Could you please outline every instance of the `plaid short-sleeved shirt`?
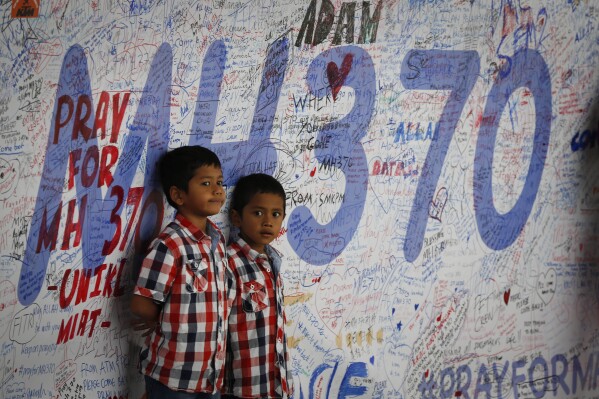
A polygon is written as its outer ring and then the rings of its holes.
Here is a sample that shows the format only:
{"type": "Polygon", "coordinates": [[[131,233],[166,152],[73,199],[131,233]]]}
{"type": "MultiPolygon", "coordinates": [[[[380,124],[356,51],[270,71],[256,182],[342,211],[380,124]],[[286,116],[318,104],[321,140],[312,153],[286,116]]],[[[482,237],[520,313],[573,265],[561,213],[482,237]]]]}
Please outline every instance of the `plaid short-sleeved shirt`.
{"type": "Polygon", "coordinates": [[[227,347],[228,362],[225,380],[225,391],[241,398],[288,398],[293,390],[284,329],[285,322],[283,284],[280,274],[281,255],[270,246],[266,246],[266,255],[253,250],[241,237],[236,242],[230,243],[227,249],[228,265],[233,278],[230,291],[233,302],[229,317],[229,331],[227,347]]]}
{"type": "Polygon", "coordinates": [[[208,220],[206,235],[179,213],[175,218],[151,244],[150,249],[142,264],[134,293],[152,299],[161,306],[159,328],[146,338],[140,352],[139,368],[142,373],[162,383],[172,389],[193,392],[216,392],[221,388],[224,375],[222,371],[225,357],[226,320],[228,315],[227,294],[225,290],[226,256],[224,238],[217,226],[208,220]]]}

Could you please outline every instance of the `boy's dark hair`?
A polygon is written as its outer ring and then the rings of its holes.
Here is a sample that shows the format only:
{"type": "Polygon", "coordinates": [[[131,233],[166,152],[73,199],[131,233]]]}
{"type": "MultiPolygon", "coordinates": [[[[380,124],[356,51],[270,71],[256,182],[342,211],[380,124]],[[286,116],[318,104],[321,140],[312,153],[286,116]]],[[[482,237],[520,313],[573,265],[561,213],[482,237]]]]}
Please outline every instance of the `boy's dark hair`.
{"type": "Polygon", "coordinates": [[[197,169],[203,166],[212,166],[221,168],[221,164],[218,157],[215,153],[204,147],[195,145],[197,146],[185,146],[177,148],[164,154],[160,160],[158,165],[160,182],[164,193],[169,204],[177,209],[177,205],[170,199],[170,187],[174,186],[186,192],[188,191],[188,183],[194,176],[197,169]]]}
{"type": "Polygon", "coordinates": [[[241,215],[244,207],[250,202],[254,195],[261,193],[275,194],[280,196],[283,201],[283,210],[285,213],[286,203],[286,193],[280,182],[270,175],[259,173],[255,173],[240,178],[236,184],[233,193],[230,208],[236,211],[241,215]]]}

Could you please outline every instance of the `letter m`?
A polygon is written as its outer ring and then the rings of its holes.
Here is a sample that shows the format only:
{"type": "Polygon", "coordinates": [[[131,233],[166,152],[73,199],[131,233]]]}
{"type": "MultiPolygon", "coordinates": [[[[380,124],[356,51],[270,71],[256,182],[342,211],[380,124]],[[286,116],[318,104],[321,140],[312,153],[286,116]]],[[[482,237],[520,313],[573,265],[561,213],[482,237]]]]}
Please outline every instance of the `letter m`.
{"type": "Polygon", "coordinates": [[[371,18],[369,11],[370,9],[370,3],[367,1],[363,1],[361,21],[361,25],[360,34],[358,40],[358,44],[368,43],[372,43],[376,42],[376,38],[378,29],[378,25],[380,20],[381,15],[382,1],[379,1],[375,9],[374,13],[371,18]]]}

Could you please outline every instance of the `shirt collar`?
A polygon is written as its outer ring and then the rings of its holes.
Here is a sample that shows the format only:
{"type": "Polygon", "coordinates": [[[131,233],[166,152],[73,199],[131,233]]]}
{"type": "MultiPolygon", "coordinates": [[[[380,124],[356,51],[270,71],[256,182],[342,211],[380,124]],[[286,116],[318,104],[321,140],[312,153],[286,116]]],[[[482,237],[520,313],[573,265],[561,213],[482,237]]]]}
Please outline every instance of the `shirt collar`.
{"type": "Polygon", "coordinates": [[[258,263],[258,259],[262,259],[269,260],[272,267],[276,274],[280,271],[283,255],[270,245],[265,245],[265,250],[266,254],[262,254],[255,250],[251,248],[249,244],[244,240],[240,237],[237,237],[237,242],[242,249],[243,254],[249,259],[254,262],[258,263]]]}
{"type": "Polygon", "coordinates": [[[187,229],[191,234],[193,238],[197,241],[210,240],[212,244],[212,248],[213,250],[220,240],[221,240],[222,234],[218,228],[211,220],[207,219],[206,228],[207,235],[199,228],[190,221],[186,217],[179,213],[177,213],[176,218],[177,222],[187,229]]]}

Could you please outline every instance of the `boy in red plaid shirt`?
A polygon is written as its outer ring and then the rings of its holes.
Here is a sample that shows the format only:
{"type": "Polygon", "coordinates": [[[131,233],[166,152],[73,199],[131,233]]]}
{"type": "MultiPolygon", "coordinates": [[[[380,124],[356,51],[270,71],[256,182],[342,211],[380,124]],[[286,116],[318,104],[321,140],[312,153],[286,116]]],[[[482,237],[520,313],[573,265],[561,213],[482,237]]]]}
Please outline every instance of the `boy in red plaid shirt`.
{"type": "Polygon", "coordinates": [[[139,368],[145,376],[147,399],[196,399],[219,398],[224,374],[223,365],[225,358],[226,319],[228,315],[228,308],[225,288],[226,258],[225,240],[219,228],[207,218],[218,213],[225,201],[225,195],[220,160],[211,150],[198,146],[185,146],[168,152],[159,162],[160,179],[168,203],[177,209],[176,217],[150,245],[150,249],[143,261],[131,304],[132,313],[138,318],[134,323],[134,330],[144,330],[145,342],[140,351],[139,368]]]}
{"type": "Polygon", "coordinates": [[[269,245],[279,234],[285,214],[286,192],[277,180],[267,174],[253,174],[240,178],[234,190],[231,205],[231,221],[239,230],[239,238],[228,245],[227,252],[229,259],[228,265],[233,276],[231,292],[234,296],[233,303],[229,317],[229,331],[227,347],[227,361],[224,391],[228,393],[227,398],[289,398],[292,394],[292,378],[289,368],[286,338],[284,330],[285,320],[283,305],[283,282],[280,274],[281,262],[281,255],[269,245]]]}

